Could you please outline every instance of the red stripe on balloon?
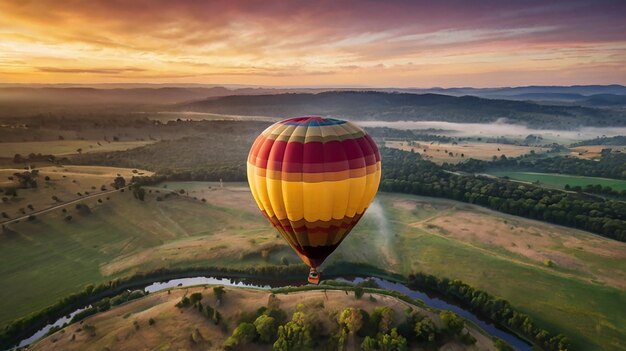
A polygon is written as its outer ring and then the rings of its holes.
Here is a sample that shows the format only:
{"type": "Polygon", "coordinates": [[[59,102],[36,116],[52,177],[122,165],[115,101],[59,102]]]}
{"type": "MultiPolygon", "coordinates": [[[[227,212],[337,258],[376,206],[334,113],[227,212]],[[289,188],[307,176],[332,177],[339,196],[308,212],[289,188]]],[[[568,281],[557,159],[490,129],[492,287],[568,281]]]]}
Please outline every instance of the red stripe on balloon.
{"type": "Polygon", "coordinates": [[[318,142],[312,142],[306,143],[277,141],[260,136],[255,142],[249,155],[248,161],[257,167],[286,172],[302,172],[306,173],[333,172],[359,168],[375,164],[380,160],[377,148],[369,136],[339,141],[333,141],[324,143],[318,142]]]}

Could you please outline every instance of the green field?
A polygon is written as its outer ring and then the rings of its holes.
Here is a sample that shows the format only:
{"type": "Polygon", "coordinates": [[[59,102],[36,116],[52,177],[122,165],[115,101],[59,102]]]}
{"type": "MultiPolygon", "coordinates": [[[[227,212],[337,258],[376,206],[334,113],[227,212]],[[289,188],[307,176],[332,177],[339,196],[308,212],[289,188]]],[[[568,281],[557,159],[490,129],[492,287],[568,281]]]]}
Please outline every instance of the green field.
{"type": "MultiPolygon", "coordinates": [[[[353,232],[326,263],[345,261],[366,263],[404,274],[419,271],[460,280],[512,302],[517,308],[530,314],[544,326],[568,334],[581,350],[624,349],[626,317],[618,307],[626,305],[626,244],[576,230],[509,216],[453,201],[404,195],[381,193],[353,232]]],[[[92,210],[92,214],[78,214],[71,206],[72,222],[65,222],[60,210],[41,215],[34,221],[15,224],[1,235],[0,296],[0,324],[48,305],[85,285],[160,267],[177,267],[191,265],[223,265],[241,267],[280,263],[283,257],[294,264],[299,260],[260,215],[245,183],[226,183],[222,189],[218,183],[186,182],[171,182],[157,187],[149,187],[145,202],[134,199],[128,191],[111,195],[110,200],[98,204],[94,198],[87,201],[92,210]],[[185,190],[185,196],[164,195],[185,190]]]]}
{"type": "Polygon", "coordinates": [[[620,180],[605,178],[580,176],[557,174],[509,171],[495,171],[487,173],[501,178],[506,176],[512,179],[527,182],[537,182],[552,187],[556,187],[562,189],[567,183],[571,186],[580,186],[584,188],[587,185],[595,185],[599,184],[603,186],[607,186],[612,188],[617,191],[626,190],[626,180],[620,180]]]}

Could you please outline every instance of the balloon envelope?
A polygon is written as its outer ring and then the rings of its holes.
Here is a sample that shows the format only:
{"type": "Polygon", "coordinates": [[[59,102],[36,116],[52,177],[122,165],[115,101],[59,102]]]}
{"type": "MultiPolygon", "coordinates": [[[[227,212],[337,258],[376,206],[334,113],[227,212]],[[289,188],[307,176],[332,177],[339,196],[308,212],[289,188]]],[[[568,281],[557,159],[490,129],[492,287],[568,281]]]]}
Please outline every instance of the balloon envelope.
{"type": "Polygon", "coordinates": [[[362,216],[377,192],[381,174],[381,164],[379,151],[373,139],[360,128],[349,122],[335,119],[316,117],[297,117],[278,122],[266,129],[255,141],[249,153],[247,164],[247,175],[252,194],[262,213],[297,253],[306,264],[313,268],[319,266],[338,246],[362,216]]]}

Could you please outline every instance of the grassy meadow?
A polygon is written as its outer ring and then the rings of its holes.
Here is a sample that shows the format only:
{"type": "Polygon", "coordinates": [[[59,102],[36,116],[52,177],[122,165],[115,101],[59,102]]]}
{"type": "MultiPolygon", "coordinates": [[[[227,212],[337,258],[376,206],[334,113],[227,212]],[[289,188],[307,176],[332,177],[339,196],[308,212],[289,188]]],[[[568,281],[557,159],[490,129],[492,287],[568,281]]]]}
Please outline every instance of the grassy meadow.
{"type": "Polygon", "coordinates": [[[602,150],[607,149],[612,149],[613,152],[626,152],[626,145],[587,145],[585,146],[579,146],[570,148],[570,155],[586,159],[597,159],[601,157],[602,150]]]}
{"type": "MultiPolygon", "coordinates": [[[[380,193],[354,231],[328,260],[327,264],[345,261],[366,263],[404,274],[419,271],[459,280],[508,300],[546,326],[565,333],[585,349],[618,349],[624,347],[626,318],[615,306],[626,305],[626,244],[614,241],[576,230],[501,214],[470,205],[447,200],[396,194],[380,193]]],[[[284,257],[291,263],[299,262],[297,257],[259,214],[245,183],[183,182],[170,182],[148,188],[145,201],[136,200],[129,191],[114,193],[100,204],[95,197],[84,201],[91,209],[91,214],[81,214],[71,206],[67,210],[74,218],[68,222],[60,209],[38,216],[36,220],[12,224],[0,235],[0,255],[4,262],[0,267],[0,306],[3,311],[0,324],[44,307],[89,283],[97,283],[153,268],[195,265],[227,265],[233,267],[281,263],[284,257]]]]}
{"type": "Polygon", "coordinates": [[[595,185],[599,184],[604,187],[607,186],[617,191],[626,190],[626,180],[621,180],[605,178],[580,176],[560,174],[538,173],[532,172],[510,171],[493,171],[488,174],[500,177],[508,177],[515,180],[530,182],[538,182],[541,184],[562,189],[567,183],[571,186],[579,186],[584,187],[588,185],[595,185]]]}
{"type": "MultiPolygon", "coordinates": [[[[1,194],[3,199],[2,206],[2,212],[6,213],[11,219],[30,214],[54,206],[78,199],[82,197],[100,193],[114,189],[111,184],[118,175],[123,176],[128,183],[134,175],[152,175],[154,172],[124,168],[93,166],[65,166],[55,165],[36,168],[40,171],[37,180],[38,185],[36,188],[16,189],[16,196],[1,194]]],[[[0,186],[9,188],[17,186],[17,179],[9,180],[15,173],[24,172],[24,169],[8,168],[0,168],[0,186]]],[[[4,221],[8,218],[1,218],[0,221],[4,221]]]]}

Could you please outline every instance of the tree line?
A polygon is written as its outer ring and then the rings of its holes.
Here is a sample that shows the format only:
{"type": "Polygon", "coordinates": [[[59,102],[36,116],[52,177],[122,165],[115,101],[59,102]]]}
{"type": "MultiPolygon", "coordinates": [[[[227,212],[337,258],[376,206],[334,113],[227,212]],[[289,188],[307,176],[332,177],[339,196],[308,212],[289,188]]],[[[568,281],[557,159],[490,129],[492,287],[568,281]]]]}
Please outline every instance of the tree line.
{"type": "Polygon", "coordinates": [[[600,184],[589,184],[583,187],[581,186],[572,186],[568,184],[564,185],[564,190],[569,191],[583,192],[595,194],[612,197],[619,198],[626,200],[626,189],[620,191],[616,190],[609,186],[603,186],[600,184]]]}
{"type": "Polygon", "coordinates": [[[557,334],[537,326],[528,315],[517,310],[507,301],[493,296],[458,280],[450,280],[446,278],[439,278],[425,273],[409,274],[407,286],[411,288],[431,290],[458,301],[465,307],[470,309],[479,315],[485,317],[499,325],[504,326],[529,339],[546,351],[565,351],[570,350],[570,340],[562,334],[557,334]]]}
{"type": "Polygon", "coordinates": [[[498,211],[528,218],[540,220],[585,230],[620,241],[626,241],[626,202],[607,200],[579,193],[571,193],[503,180],[477,176],[469,176],[451,172],[432,162],[422,159],[419,154],[382,147],[381,152],[384,163],[380,189],[386,191],[447,198],[479,205],[498,211]]]}
{"type": "Polygon", "coordinates": [[[488,170],[495,170],[499,169],[508,170],[531,171],[535,172],[565,174],[594,177],[602,177],[616,179],[626,179],[626,153],[613,152],[610,148],[602,150],[599,160],[593,160],[567,156],[543,157],[532,155],[526,155],[514,158],[508,158],[504,156],[491,161],[485,161],[472,159],[456,165],[445,165],[446,169],[454,171],[461,171],[473,173],[484,172],[488,170]]]}
{"type": "Polygon", "coordinates": [[[626,145],[626,136],[615,136],[611,137],[601,136],[603,137],[598,137],[594,139],[584,140],[579,142],[573,143],[569,146],[574,147],[582,146],[599,145],[626,145]]]}

